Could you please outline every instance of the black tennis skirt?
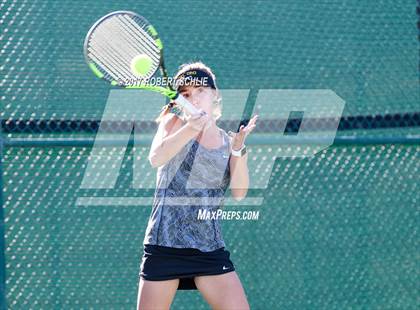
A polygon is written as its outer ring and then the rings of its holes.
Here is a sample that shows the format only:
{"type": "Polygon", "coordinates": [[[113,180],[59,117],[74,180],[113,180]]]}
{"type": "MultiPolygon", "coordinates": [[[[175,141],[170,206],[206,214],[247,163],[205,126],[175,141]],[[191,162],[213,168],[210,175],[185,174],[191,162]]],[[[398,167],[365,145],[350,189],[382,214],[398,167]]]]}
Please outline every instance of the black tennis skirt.
{"type": "Polygon", "coordinates": [[[153,245],[144,245],[144,253],[142,259],[139,276],[146,280],[153,281],[157,281],[175,279],[180,279],[178,290],[192,290],[197,289],[194,280],[194,276],[215,275],[227,273],[235,270],[234,266],[230,258],[230,253],[223,247],[210,252],[203,252],[197,249],[191,248],[178,248],[153,245]]]}

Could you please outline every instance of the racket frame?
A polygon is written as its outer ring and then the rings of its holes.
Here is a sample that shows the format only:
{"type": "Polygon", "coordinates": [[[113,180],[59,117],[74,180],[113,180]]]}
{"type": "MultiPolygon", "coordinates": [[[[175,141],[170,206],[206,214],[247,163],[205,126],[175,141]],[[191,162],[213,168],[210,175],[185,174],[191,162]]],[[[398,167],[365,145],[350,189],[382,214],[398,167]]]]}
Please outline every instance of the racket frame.
{"type": "Polygon", "coordinates": [[[88,45],[92,34],[101,23],[112,16],[120,14],[125,14],[134,16],[144,21],[144,23],[148,26],[146,30],[154,41],[159,50],[159,65],[150,76],[154,76],[159,69],[162,75],[167,81],[168,76],[163,57],[163,45],[154,26],[146,19],[142,16],[132,11],[120,10],[108,13],[96,21],[89,30],[85,38],[83,47],[85,60],[89,67],[97,77],[108,82],[113,86],[118,86],[127,89],[142,89],[157,92],[167,97],[183,107],[192,115],[197,114],[198,112],[197,108],[194,106],[184,97],[180,93],[173,89],[171,85],[167,87],[157,86],[153,86],[145,84],[135,85],[120,85],[117,81],[113,80],[109,81],[101,71],[97,67],[96,63],[88,57],[88,45]]]}

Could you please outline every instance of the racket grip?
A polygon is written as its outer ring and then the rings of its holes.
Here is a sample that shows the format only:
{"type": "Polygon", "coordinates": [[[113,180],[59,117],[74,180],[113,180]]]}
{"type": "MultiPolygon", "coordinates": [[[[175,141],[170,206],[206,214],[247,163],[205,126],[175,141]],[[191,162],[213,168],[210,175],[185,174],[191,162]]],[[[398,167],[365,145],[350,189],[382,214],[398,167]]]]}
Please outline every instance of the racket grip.
{"type": "Polygon", "coordinates": [[[178,104],[187,110],[187,111],[190,115],[194,115],[199,113],[196,107],[191,104],[186,98],[179,93],[177,93],[177,95],[173,100],[178,104]]]}

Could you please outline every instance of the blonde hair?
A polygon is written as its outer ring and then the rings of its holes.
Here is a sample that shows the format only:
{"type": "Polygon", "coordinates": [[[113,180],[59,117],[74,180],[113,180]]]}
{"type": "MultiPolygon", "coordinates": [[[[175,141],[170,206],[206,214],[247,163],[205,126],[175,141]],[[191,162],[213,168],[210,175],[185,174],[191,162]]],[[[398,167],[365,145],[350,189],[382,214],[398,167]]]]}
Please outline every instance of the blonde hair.
{"type": "MultiPolygon", "coordinates": [[[[196,62],[186,63],[181,65],[178,70],[174,78],[175,82],[179,76],[188,71],[196,69],[202,70],[209,74],[215,83],[216,84],[216,78],[212,70],[208,66],[199,61],[196,62]]],[[[216,121],[221,117],[222,113],[222,99],[219,90],[216,86],[216,97],[214,101],[213,112],[213,117],[216,121]]],[[[173,108],[183,112],[183,108],[177,104],[173,100],[171,102],[165,105],[162,109],[159,115],[155,120],[158,124],[166,114],[171,113],[173,108]]]]}

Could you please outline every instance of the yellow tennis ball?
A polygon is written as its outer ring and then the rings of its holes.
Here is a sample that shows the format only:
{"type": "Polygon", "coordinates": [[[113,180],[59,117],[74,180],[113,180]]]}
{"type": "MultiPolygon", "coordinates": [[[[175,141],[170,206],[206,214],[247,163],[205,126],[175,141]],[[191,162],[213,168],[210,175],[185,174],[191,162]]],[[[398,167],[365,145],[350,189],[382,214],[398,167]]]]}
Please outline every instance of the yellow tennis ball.
{"type": "Polygon", "coordinates": [[[131,70],[133,74],[140,77],[146,75],[150,70],[152,66],[152,59],[148,56],[144,54],[140,54],[133,58],[131,62],[131,70]]]}

